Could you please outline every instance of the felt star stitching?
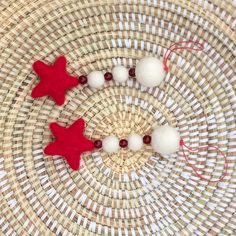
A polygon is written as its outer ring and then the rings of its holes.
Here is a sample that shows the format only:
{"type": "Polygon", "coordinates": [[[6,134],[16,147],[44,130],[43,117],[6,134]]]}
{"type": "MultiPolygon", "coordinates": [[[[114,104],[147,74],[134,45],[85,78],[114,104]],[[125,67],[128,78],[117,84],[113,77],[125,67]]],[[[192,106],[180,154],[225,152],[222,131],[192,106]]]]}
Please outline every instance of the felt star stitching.
{"type": "Polygon", "coordinates": [[[37,98],[45,96],[51,96],[58,105],[62,105],[64,103],[65,99],[65,95],[67,91],[68,90],[78,85],[79,83],[77,77],[72,76],[68,74],[66,70],[66,66],[67,62],[65,57],[63,56],[59,56],[52,65],[48,65],[41,61],[37,61],[33,64],[33,68],[36,73],[40,78],[40,82],[38,84],[33,90],[31,95],[33,98],[37,98]]]}
{"type": "Polygon", "coordinates": [[[60,155],[64,156],[70,166],[73,170],[78,170],[80,166],[80,157],[82,153],[88,151],[92,151],[94,148],[94,143],[90,140],[85,137],[83,133],[84,133],[85,121],[81,118],[76,121],[70,126],[67,128],[63,127],[56,123],[51,123],[50,125],[50,129],[53,134],[56,138],[54,142],[52,142],[44,149],[44,153],[48,155],[60,155]]]}

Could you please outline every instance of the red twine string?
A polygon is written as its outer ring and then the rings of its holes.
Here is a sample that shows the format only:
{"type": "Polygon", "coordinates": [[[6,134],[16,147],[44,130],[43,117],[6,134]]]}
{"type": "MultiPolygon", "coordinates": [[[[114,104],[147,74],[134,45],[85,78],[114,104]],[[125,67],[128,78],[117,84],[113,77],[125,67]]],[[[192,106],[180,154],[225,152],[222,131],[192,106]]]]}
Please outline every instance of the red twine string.
{"type": "Polygon", "coordinates": [[[192,169],[196,175],[200,178],[209,182],[218,182],[222,180],[228,173],[228,160],[226,156],[218,147],[210,145],[197,148],[191,148],[186,145],[183,139],[181,139],[180,142],[180,146],[181,146],[184,157],[187,163],[192,169]],[[220,178],[215,180],[213,180],[206,178],[201,174],[198,171],[188,160],[188,158],[185,153],[184,151],[184,147],[191,151],[195,152],[200,151],[207,150],[211,148],[216,150],[224,157],[225,163],[224,167],[224,171],[220,178]]]}
{"type": "Polygon", "coordinates": [[[169,71],[169,67],[167,66],[167,62],[172,52],[173,52],[177,50],[183,50],[188,49],[186,50],[200,51],[204,50],[204,45],[196,41],[192,41],[190,40],[188,41],[179,41],[172,44],[167,50],[164,55],[163,66],[164,66],[164,70],[167,72],[169,71]]]}

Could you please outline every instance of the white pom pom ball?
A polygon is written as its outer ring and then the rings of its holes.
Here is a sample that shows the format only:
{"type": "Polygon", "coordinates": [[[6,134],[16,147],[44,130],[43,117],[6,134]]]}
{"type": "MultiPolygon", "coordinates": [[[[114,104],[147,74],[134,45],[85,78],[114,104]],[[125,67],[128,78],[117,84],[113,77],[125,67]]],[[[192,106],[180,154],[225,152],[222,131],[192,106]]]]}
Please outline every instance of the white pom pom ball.
{"type": "Polygon", "coordinates": [[[112,72],[113,78],[116,82],[120,83],[125,82],[127,79],[128,81],[129,74],[127,68],[123,66],[119,65],[118,65],[116,66],[112,69],[112,72]]]}
{"type": "Polygon", "coordinates": [[[135,69],[136,79],[143,85],[147,87],[153,87],[159,85],[165,77],[166,74],[164,69],[163,66],[163,62],[160,60],[154,57],[145,57],[138,62],[135,69]]]}
{"type": "Polygon", "coordinates": [[[113,136],[109,136],[105,138],[102,142],[102,146],[104,151],[110,153],[116,152],[118,151],[120,147],[119,146],[119,139],[117,137],[113,136]]]}
{"type": "Polygon", "coordinates": [[[103,73],[100,71],[92,71],[92,72],[88,74],[87,79],[88,77],[88,85],[92,88],[98,89],[102,87],[103,86],[105,81],[103,73]]]}
{"type": "Polygon", "coordinates": [[[155,151],[163,155],[168,154],[166,155],[171,154],[179,150],[179,146],[180,136],[177,130],[174,128],[167,125],[163,126],[161,126],[157,128],[153,131],[152,136],[151,145],[154,150],[155,151]]]}
{"type": "Polygon", "coordinates": [[[134,134],[130,134],[128,137],[128,148],[132,150],[133,151],[137,151],[141,149],[143,145],[143,140],[141,136],[137,134],[133,133],[134,134]]]}

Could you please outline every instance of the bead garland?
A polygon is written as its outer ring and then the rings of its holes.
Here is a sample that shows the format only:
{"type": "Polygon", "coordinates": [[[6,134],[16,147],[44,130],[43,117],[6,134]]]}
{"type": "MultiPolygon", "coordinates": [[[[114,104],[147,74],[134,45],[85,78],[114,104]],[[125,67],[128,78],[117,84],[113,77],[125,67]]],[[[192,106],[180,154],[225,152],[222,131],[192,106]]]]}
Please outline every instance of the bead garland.
{"type": "Polygon", "coordinates": [[[158,127],[154,129],[151,135],[146,135],[142,137],[137,134],[131,134],[128,136],[128,140],[124,139],[119,140],[116,136],[108,136],[102,140],[96,140],[94,141],[90,140],[84,136],[84,130],[85,124],[84,120],[80,118],[67,128],[65,128],[55,123],[50,124],[50,128],[52,132],[56,138],[56,140],[52,142],[44,149],[44,153],[50,155],[63,155],[66,159],[72,169],[77,170],[80,166],[80,155],[84,152],[102,148],[104,152],[110,153],[114,153],[118,152],[120,148],[129,148],[134,151],[138,151],[142,148],[143,144],[151,144],[154,151],[162,155],[169,155],[177,151],[181,148],[184,157],[187,163],[193,170],[196,175],[200,178],[209,182],[217,182],[223,179],[228,173],[228,162],[227,158],[222,151],[218,148],[214,146],[206,146],[193,149],[185,144],[184,140],[180,138],[178,131],[174,128],[170,126],[166,125],[158,127]],[[221,177],[217,180],[213,180],[204,178],[193,165],[189,162],[184,150],[185,148],[191,151],[198,151],[210,149],[215,149],[224,158],[225,162],[224,171],[221,177]]]}
{"type": "Polygon", "coordinates": [[[180,41],[171,45],[166,51],[164,55],[163,62],[159,58],[147,56],[143,58],[137,63],[136,68],[132,68],[128,69],[122,65],[118,65],[113,68],[111,72],[107,72],[104,74],[100,71],[94,70],[87,75],[81,75],[78,77],[69,75],[66,69],[67,62],[65,56],[59,56],[55,61],[53,65],[48,65],[41,61],[36,61],[33,65],[33,69],[40,79],[41,80],[31,93],[32,98],[38,98],[46,96],[50,96],[53,98],[57,105],[63,105],[65,101],[65,95],[68,90],[81,84],[82,85],[88,84],[92,89],[101,89],[106,81],[114,80],[118,83],[122,83],[128,80],[129,77],[136,77],[137,81],[141,84],[148,87],[153,87],[158,85],[162,82],[169,70],[167,63],[171,53],[177,50],[188,50],[199,51],[204,49],[203,45],[198,42],[190,41],[180,41]],[[61,85],[56,87],[55,84],[61,85]]]}

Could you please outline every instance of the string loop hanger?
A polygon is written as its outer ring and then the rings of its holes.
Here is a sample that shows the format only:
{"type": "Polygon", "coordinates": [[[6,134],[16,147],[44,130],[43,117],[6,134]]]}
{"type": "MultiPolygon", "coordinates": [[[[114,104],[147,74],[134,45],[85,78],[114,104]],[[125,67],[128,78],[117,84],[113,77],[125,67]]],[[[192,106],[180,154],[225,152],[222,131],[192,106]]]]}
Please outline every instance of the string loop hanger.
{"type": "Polygon", "coordinates": [[[197,176],[201,179],[210,182],[218,182],[224,179],[228,174],[228,160],[226,156],[218,147],[211,145],[204,146],[196,148],[192,148],[186,145],[183,139],[181,139],[180,142],[180,146],[183,153],[183,155],[187,164],[191,167],[195,174],[197,176]],[[199,170],[196,169],[193,164],[190,163],[188,158],[184,150],[185,148],[190,151],[193,152],[197,152],[206,150],[211,149],[215,150],[223,157],[225,161],[224,170],[220,178],[216,179],[211,179],[205,178],[201,173],[200,175],[199,170]]]}
{"type": "Polygon", "coordinates": [[[204,49],[204,48],[203,44],[202,44],[197,41],[187,40],[189,41],[178,41],[170,45],[169,49],[168,47],[164,55],[163,64],[164,69],[167,74],[169,72],[169,68],[167,64],[168,61],[171,55],[174,51],[181,50],[198,51],[203,51],[204,49]]]}

